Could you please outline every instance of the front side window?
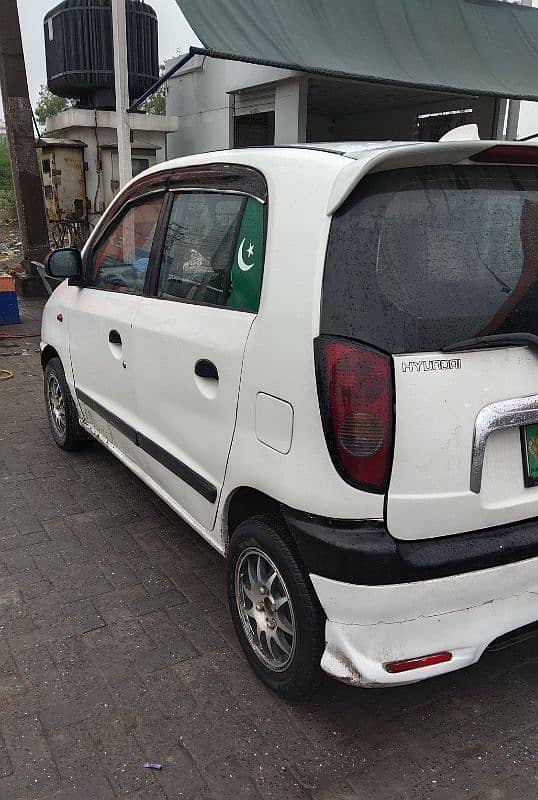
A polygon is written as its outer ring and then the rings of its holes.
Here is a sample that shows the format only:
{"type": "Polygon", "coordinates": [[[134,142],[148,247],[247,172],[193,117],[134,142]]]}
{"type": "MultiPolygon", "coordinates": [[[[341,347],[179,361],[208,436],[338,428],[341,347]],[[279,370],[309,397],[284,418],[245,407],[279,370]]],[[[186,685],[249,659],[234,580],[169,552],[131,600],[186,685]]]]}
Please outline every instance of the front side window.
{"type": "Polygon", "coordinates": [[[107,233],[93,253],[86,285],[96,288],[130,294],[141,294],[143,289],[156,227],[160,212],[163,198],[159,195],[129,207],[126,211],[107,233]]]}
{"type": "Polygon", "coordinates": [[[158,291],[158,297],[169,300],[179,300],[204,304],[225,306],[241,310],[256,311],[258,306],[263,266],[263,205],[256,199],[239,195],[211,192],[182,192],[175,195],[164,245],[158,291]]]}

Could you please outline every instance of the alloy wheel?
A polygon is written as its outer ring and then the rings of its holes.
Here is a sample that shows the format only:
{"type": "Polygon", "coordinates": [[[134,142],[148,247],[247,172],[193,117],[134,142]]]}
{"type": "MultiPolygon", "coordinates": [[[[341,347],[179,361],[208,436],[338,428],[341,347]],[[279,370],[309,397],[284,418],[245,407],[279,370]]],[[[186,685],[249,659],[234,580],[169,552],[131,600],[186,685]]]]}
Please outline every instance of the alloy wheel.
{"type": "Polygon", "coordinates": [[[241,555],[237,562],[235,572],[235,597],[242,625],[252,648],[265,666],[275,672],[281,672],[289,666],[295,652],[297,635],[294,612],[289,592],[282,576],[272,559],[261,550],[255,547],[249,547],[241,555]]]}
{"type": "Polygon", "coordinates": [[[58,379],[54,374],[49,374],[47,384],[47,398],[51,420],[57,432],[60,436],[64,436],[66,429],[66,419],[64,399],[58,379]]]}

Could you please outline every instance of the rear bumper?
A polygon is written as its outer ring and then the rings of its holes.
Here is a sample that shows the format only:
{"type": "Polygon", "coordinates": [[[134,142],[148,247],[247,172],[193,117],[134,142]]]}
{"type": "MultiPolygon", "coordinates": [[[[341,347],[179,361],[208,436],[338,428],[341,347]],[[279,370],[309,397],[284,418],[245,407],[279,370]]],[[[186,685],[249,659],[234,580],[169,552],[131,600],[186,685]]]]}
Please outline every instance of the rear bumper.
{"type": "Polygon", "coordinates": [[[520,522],[461,534],[421,540],[399,540],[392,537],[382,521],[356,521],[325,519],[283,507],[282,512],[308,572],[319,576],[361,586],[377,586],[417,582],[474,572],[538,557],[538,519],[534,518],[520,522]]]}
{"type": "Polygon", "coordinates": [[[473,664],[479,659],[490,643],[509,632],[538,620],[538,557],[524,561],[438,579],[395,585],[375,586],[344,583],[313,574],[311,579],[326,616],[326,645],[321,664],[323,669],[335,678],[354,685],[367,686],[385,686],[412,683],[473,664]],[[386,663],[446,651],[452,653],[452,661],[397,674],[390,674],[385,667],[386,663]]]}

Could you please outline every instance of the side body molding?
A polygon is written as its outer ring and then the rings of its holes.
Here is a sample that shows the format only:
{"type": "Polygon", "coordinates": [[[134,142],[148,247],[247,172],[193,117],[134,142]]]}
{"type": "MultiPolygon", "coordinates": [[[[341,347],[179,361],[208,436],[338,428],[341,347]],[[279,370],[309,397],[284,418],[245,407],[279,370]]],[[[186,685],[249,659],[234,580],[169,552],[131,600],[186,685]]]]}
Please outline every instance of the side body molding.
{"type": "Polygon", "coordinates": [[[528,424],[538,423],[538,395],[509,399],[493,403],[482,408],[477,415],[474,426],[470,478],[470,490],[478,495],[481,489],[482,475],[486,444],[489,437],[494,431],[505,428],[522,426],[528,424]]]}

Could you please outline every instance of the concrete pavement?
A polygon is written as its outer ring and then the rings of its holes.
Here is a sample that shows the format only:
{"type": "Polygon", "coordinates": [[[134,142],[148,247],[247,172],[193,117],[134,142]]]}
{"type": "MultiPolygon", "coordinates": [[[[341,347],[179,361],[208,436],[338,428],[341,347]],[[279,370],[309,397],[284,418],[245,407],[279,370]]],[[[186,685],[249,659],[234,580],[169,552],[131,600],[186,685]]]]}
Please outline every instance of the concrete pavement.
{"type": "Polygon", "coordinates": [[[473,668],[414,686],[384,690],[355,690],[327,680],[317,698],[295,707],[277,699],[255,679],[239,650],[226,607],[223,560],[103,448],[96,444],[75,455],[61,452],[49,437],[43,403],[37,338],[0,347],[0,367],[14,372],[14,378],[0,382],[0,800],[192,800],[260,798],[270,800],[380,800],[469,798],[495,800],[538,797],[536,754],[538,743],[538,639],[486,658],[473,668]],[[160,773],[143,768],[147,760],[164,764],[160,773]]]}

